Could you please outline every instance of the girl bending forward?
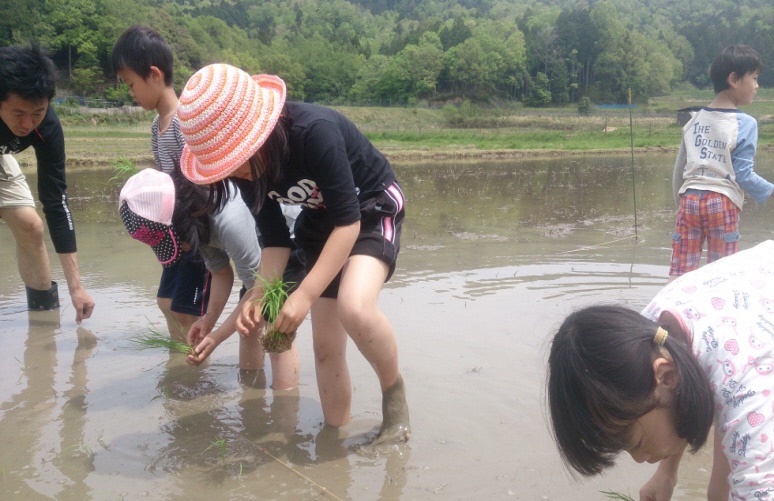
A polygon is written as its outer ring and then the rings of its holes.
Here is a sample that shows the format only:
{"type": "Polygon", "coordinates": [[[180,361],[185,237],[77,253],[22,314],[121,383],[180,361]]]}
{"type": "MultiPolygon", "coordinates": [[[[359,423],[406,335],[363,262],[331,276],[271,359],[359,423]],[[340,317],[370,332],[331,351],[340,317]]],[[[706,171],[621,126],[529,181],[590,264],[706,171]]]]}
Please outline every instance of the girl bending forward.
{"type": "Polygon", "coordinates": [[[708,492],[708,500],[774,499],[774,323],[774,242],[768,241],[753,248],[722,259],[683,276],[664,288],[641,313],[617,306],[592,306],[568,315],[554,337],[549,357],[548,396],[553,432],[562,457],[572,468],[584,475],[595,475],[612,465],[617,454],[626,450],[636,462],[660,463],[655,474],[640,492],[640,500],[669,500],[677,481],[678,464],[686,446],[694,453],[705,443],[711,428],[715,424],[713,465],[708,492]]]}
{"type": "MultiPolygon", "coordinates": [[[[404,199],[390,164],[346,117],[330,109],[309,104],[286,102],[285,82],[273,75],[252,76],[230,65],[216,64],[205,67],[191,77],[181,95],[178,111],[185,143],[180,165],[184,175],[194,183],[211,185],[211,202],[219,205],[228,195],[227,177],[233,179],[256,216],[264,250],[258,274],[268,281],[283,275],[292,244],[279,204],[298,205],[303,208],[295,226],[295,243],[305,252],[307,275],[287,300],[273,326],[281,332],[292,333],[311,310],[316,373],[325,422],[336,427],[349,422],[352,387],[346,361],[347,334],[375,370],[382,390],[383,419],[377,442],[408,440],[410,429],[404,386],[398,368],[397,344],[391,325],[376,303],[380,291],[395,269],[404,212],[404,199]]],[[[258,306],[262,294],[257,287],[250,292],[236,325],[241,335],[254,335],[264,322],[258,306]]]]}

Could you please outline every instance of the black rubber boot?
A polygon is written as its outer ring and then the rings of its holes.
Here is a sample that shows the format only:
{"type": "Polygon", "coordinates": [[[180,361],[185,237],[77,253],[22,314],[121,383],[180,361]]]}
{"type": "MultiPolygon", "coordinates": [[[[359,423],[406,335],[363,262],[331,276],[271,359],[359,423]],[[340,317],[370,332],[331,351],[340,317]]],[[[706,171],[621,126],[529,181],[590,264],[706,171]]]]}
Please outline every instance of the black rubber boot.
{"type": "Polygon", "coordinates": [[[29,287],[26,287],[28,306],[29,310],[34,311],[41,311],[57,309],[60,306],[58,292],[58,287],[56,282],[52,281],[52,285],[50,289],[44,290],[33,289],[29,287]]]}

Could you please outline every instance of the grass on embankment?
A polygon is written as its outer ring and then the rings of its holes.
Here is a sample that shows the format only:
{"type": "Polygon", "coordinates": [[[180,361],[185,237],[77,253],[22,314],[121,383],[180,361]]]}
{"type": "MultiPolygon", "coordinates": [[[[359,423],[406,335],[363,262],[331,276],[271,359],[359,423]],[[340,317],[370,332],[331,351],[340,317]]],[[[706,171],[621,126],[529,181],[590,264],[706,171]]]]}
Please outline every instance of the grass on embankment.
{"type": "MultiPolygon", "coordinates": [[[[632,140],[636,151],[663,150],[677,151],[681,129],[676,120],[676,109],[707,104],[712,98],[712,91],[681,91],[665,97],[652,99],[649,105],[635,107],[632,114],[633,135],[630,135],[629,109],[608,110],[597,109],[587,116],[579,115],[575,107],[547,109],[524,108],[520,106],[497,109],[473,107],[461,112],[452,127],[448,109],[411,108],[335,107],[360,128],[388,158],[401,161],[438,158],[517,157],[589,152],[629,152],[632,140]]],[[[153,160],[150,148],[150,125],[154,115],[150,112],[117,112],[88,113],[58,110],[64,124],[68,157],[68,167],[111,167],[118,162],[151,165],[153,160]]],[[[762,148],[774,146],[774,90],[762,89],[753,104],[743,109],[759,120],[759,143],[762,148]]],[[[26,152],[18,157],[24,166],[34,165],[34,153],[26,152]]]]}

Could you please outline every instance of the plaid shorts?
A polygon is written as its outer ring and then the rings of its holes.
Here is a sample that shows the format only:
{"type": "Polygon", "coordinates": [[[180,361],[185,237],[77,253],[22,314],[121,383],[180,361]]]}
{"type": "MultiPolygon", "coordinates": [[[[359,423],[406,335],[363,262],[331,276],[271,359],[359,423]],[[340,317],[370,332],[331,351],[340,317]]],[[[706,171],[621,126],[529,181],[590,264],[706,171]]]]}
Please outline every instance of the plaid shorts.
{"type": "Polygon", "coordinates": [[[726,196],[715,192],[700,190],[689,190],[681,196],[676,222],[675,231],[672,237],[672,255],[669,276],[679,276],[698,268],[705,239],[707,242],[707,263],[738,252],[740,236],[738,226],[740,209],[726,196]]]}

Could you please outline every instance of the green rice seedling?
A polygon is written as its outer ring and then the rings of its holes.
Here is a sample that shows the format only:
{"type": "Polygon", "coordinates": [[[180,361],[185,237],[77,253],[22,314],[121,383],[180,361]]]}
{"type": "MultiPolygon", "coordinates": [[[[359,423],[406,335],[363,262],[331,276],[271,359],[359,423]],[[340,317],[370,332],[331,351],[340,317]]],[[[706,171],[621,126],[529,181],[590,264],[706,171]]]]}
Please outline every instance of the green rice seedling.
{"type": "Polygon", "coordinates": [[[141,334],[129,340],[138,346],[135,348],[138,350],[161,348],[167,349],[171,352],[178,352],[186,355],[194,353],[193,348],[186,343],[174,339],[167,335],[157,331],[151,330],[151,333],[141,334]]]}
{"type": "Polygon", "coordinates": [[[265,351],[272,353],[280,353],[288,350],[291,346],[296,334],[295,331],[291,333],[283,333],[273,329],[273,324],[280,312],[288,296],[288,290],[294,284],[284,281],[281,277],[270,281],[268,281],[261,277],[257,277],[261,282],[263,293],[260,301],[261,307],[261,312],[267,324],[263,335],[261,338],[261,343],[265,351]]]}
{"type": "Polygon", "coordinates": [[[600,491],[601,493],[606,495],[608,499],[618,500],[625,501],[635,501],[633,498],[628,495],[619,493],[614,491],[600,491]]]}
{"type": "Polygon", "coordinates": [[[212,442],[205,450],[205,452],[213,447],[220,447],[220,454],[222,462],[224,467],[226,466],[226,438],[220,438],[220,439],[212,442]]]}
{"type": "Polygon", "coordinates": [[[82,442],[81,443],[72,445],[67,447],[60,452],[63,454],[68,451],[73,450],[77,451],[86,456],[90,460],[94,460],[95,454],[91,448],[87,445],[82,442]]]}
{"type": "Polygon", "coordinates": [[[131,161],[126,158],[119,158],[113,162],[113,168],[114,176],[107,182],[111,183],[117,180],[123,180],[138,172],[137,168],[131,161]]]}
{"type": "Polygon", "coordinates": [[[26,371],[26,365],[16,357],[12,357],[16,360],[20,367],[23,372],[26,371]]]}
{"type": "Polygon", "coordinates": [[[270,323],[274,322],[279,314],[283,305],[288,296],[287,291],[292,284],[286,282],[281,278],[268,281],[259,276],[257,278],[261,281],[261,285],[263,292],[261,303],[261,310],[265,320],[270,323]]]}

